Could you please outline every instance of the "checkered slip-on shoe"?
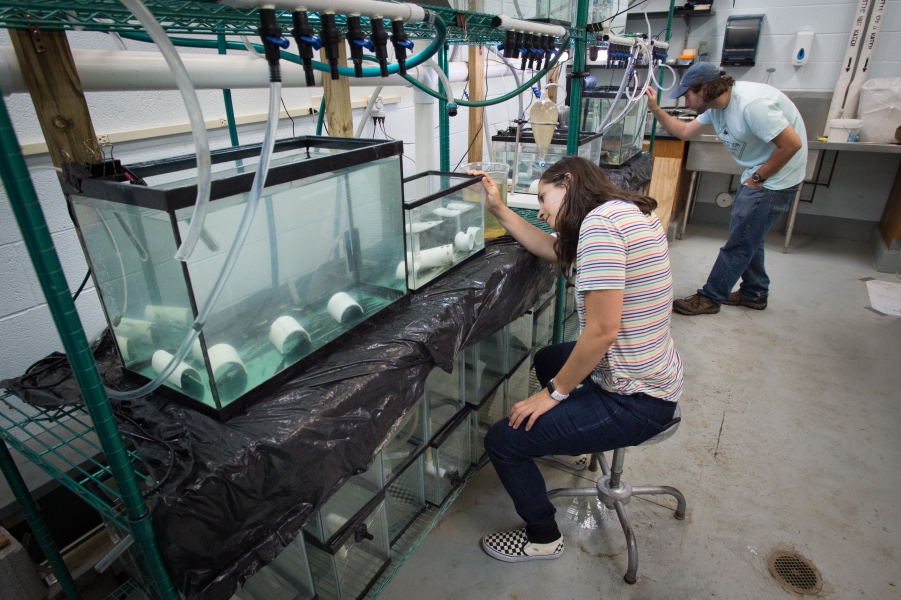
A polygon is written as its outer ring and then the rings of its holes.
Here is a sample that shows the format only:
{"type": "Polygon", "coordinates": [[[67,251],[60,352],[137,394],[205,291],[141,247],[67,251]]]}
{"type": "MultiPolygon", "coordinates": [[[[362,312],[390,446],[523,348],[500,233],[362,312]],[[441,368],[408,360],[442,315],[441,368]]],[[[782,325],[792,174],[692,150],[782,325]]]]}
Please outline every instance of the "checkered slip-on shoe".
{"type": "Polygon", "coordinates": [[[543,457],[543,459],[560,464],[574,471],[581,471],[587,468],[591,455],[585,454],[577,456],[555,455],[548,455],[543,457]]]}
{"type": "Polygon", "coordinates": [[[564,541],[562,536],[556,541],[545,544],[537,544],[529,542],[525,527],[517,530],[499,532],[487,535],[481,539],[483,548],[490,556],[505,562],[518,562],[534,560],[549,560],[559,558],[564,552],[564,541]]]}

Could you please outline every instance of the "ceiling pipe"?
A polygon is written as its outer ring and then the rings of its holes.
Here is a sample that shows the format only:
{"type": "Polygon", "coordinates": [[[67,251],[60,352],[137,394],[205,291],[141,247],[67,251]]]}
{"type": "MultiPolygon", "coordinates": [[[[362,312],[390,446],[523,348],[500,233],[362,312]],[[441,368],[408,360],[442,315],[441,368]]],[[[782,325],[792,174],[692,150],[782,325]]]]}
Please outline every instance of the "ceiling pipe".
{"type": "MultiPolygon", "coordinates": [[[[117,92],[175,90],[176,85],[167,64],[159,52],[72,49],[72,53],[84,92],[117,92]]],[[[250,56],[182,53],[181,58],[196,89],[249,89],[269,87],[269,73],[259,60],[250,56]]],[[[28,93],[18,60],[11,46],[0,47],[0,89],[5,97],[13,93],[28,93]]],[[[307,87],[305,74],[301,65],[282,61],[281,67],[283,87],[307,87]]],[[[393,74],[386,78],[348,78],[351,86],[372,87],[376,84],[388,87],[409,87],[409,83],[399,75],[393,74]]],[[[448,79],[452,83],[468,81],[468,62],[449,63],[448,79]]],[[[491,62],[487,68],[489,78],[503,77],[508,73],[506,65],[491,62]]],[[[316,87],[322,87],[322,73],[315,71],[316,87]]]]}

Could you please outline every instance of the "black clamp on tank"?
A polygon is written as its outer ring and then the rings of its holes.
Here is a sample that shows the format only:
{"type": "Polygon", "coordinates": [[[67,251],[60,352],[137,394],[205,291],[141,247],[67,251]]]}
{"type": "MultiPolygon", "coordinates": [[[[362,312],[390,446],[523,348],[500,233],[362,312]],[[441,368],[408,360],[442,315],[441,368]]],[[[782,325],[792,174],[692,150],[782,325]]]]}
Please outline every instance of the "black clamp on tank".
{"type": "Polygon", "coordinates": [[[336,26],[334,13],[320,13],[322,46],[324,46],[327,60],[329,64],[331,80],[339,80],[338,64],[339,58],[339,45],[341,41],[340,33],[336,26]]]}
{"type": "Polygon", "coordinates": [[[406,52],[413,49],[413,43],[409,41],[404,29],[404,22],[400,19],[392,21],[392,34],[390,38],[395,50],[395,54],[399,69],[399,74],[406,75],[406,52]]]}
{"type": "Polygon", "coordinates": [[[298,46],[298,52],[303,64],[307,86],[311,87],[315,86],[314,70],[312,64],[314,56],[314,51],[318,51],[322,46],[322,40],[320,36],[316,34],[314,29],[310,26],[307,13],[303,11],[299,11],[292,14],[293,26],[293,36],[298,46]]]}

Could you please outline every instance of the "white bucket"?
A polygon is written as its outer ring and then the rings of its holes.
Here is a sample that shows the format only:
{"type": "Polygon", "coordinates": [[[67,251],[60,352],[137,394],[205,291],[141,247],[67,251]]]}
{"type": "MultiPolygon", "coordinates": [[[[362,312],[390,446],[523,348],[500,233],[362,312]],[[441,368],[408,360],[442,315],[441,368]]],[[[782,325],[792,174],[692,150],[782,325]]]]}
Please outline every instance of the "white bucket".
{"type": "Polygon", "coordinates": [[[828,142],[835,142],[844,143],[857,141],[858,134],[862,121],[858,119],[833,119],[829,121],[829,127],[828,142]]]}

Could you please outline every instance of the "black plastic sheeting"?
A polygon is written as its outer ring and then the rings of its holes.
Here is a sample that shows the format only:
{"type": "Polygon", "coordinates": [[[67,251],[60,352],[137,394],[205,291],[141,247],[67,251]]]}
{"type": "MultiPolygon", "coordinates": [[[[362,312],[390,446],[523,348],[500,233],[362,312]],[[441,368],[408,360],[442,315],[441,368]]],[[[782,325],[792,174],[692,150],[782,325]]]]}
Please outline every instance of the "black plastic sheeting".
{"type": "MultiPolygon", "coordinates": [[[[124,433],[135,431],[135,422],[153,437],[165,439],[176,454],[175,468],[160,487],[152,517],[157,539],[177,588],[189,599],[228,600],[239,585],[275,557],[300,533],[302,525],[350,475],[365,471],[405,414],[422,394],[426,377],[435,365],[450,370],[455,355],[526,312],[555,281],[555,269],[526,251],[509,237],[490,242],[485,251],[403,301],[389,307],[384,318],[347,341],[346,345],[225,424],[154,394],[142,400],[118,403],[116,410],[134,421],[119,419],[124,433]]],[[[164,480],[171,453],[165,444],[134,438],[137,449],[154,479],[164,480]]],[[[135,385],[125,378],[111,343],[94,349],[102,376],[111,387],[127,388],[135,385]]],[[[68,380],[39,396],[44,405],[59,390],[68,397],[78,392],[68,380]]],[[[28,400],[31,393],[12,381],[8,386],[28,400]]]]}
{"type": "Polygon", "coordinates": [[[653,159],[650,153],[646,152],[642,152],[632,158],[624,164],[619,166],[609,165],[600,165],[613,184],[620,188],[636,191],[650,182],[653,168],[653,159]]]}

